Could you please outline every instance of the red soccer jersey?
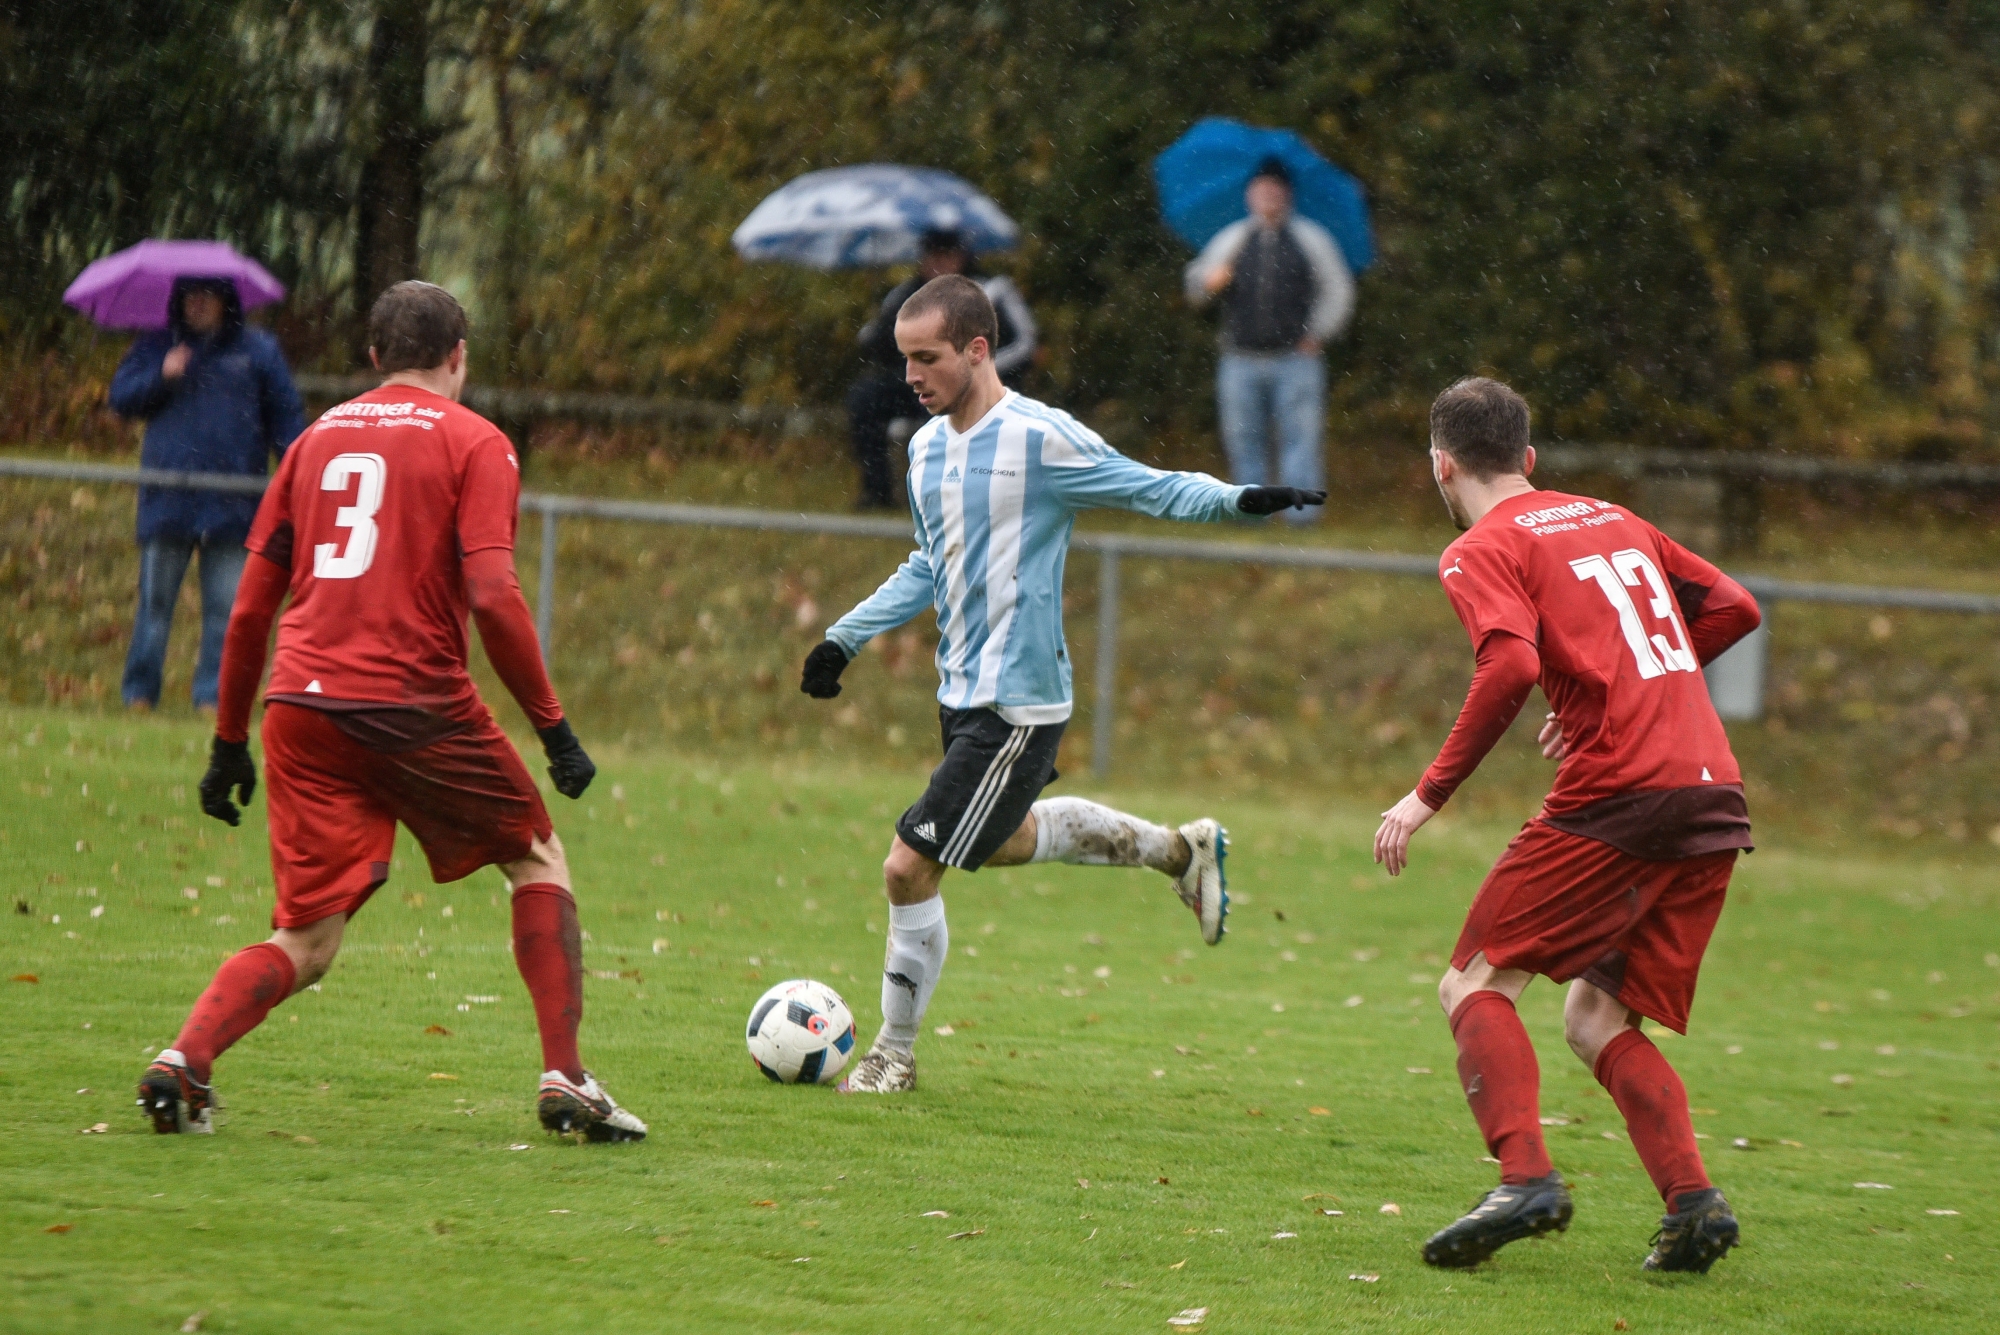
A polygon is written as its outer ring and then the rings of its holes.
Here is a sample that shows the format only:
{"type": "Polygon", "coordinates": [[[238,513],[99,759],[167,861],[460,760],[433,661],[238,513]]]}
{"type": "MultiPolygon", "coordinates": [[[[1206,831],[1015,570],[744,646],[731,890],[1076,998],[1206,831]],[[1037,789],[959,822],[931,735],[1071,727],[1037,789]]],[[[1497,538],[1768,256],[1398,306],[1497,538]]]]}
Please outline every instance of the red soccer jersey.
{"type": "MultiPolygon", "coordinates": [[[[1539,683],[1561,725],[1567,749],[1541,814],[1553,824],[1622,845],[1650,820],[1702,826],[1702,845],[1747,846],[1747,821],[1723,813],[1741,810],[1741,773],[1708,695],[1700,663],[1757,623],[1753,601],[1724,574],[1619,505],[1550,491],[1535,491],[1504,500],[1445,550],[1440,562],[1440,581],[1483,658],[1490,636],[1515,636],[1533,646],[1540,662],[1539,683]],[[1666,807],[1633,804],[1633,794],[1664,796],[1689,789],[1666,807]],[[1587,823],[1593,813],[1604,817],[1615,832],[1602,835],[1587,823]],[[1725,839],[1718,822],[1741,830],[1725,839]],[[1705,801],[1701,790],[1724,790],[1705,801]]],[[[1441,757],[1424,785],[1447,794],[1463,776],[1441,757]]],[[[1687,840],[1668,838],[1676,855],[1686,855],[1687,840]]]]}
{"type": "Polygon", "coordinates": [[[461,721],[484,712],[467,669],[468,595],[462,561],[471,552],[514,546],[519,488],[518,460],[504,433],[471,410],[419,387],[391,383],[327,411],[288,450],[262,503],[246,546],[290,572],[290,601],[280,621],[268,694],[410,707],[461,721]]]}

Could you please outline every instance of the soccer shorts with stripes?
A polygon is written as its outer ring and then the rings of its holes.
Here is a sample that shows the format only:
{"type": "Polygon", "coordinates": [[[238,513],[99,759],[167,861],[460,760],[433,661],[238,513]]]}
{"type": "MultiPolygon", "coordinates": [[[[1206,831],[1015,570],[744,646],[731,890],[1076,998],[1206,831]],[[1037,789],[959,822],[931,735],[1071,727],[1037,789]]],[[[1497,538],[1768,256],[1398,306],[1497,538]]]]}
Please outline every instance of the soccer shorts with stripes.
{"type": "Polygon", "coordinates": [[[956,710],[939,708],[944,757],[923,795],[898,820],[895,831],[905,844],[940,863],[975,872],[1019,829],[1043,788],[1057,777],[1054,761],[1066,724],[1012,725],[991,709],[956,710]]]}

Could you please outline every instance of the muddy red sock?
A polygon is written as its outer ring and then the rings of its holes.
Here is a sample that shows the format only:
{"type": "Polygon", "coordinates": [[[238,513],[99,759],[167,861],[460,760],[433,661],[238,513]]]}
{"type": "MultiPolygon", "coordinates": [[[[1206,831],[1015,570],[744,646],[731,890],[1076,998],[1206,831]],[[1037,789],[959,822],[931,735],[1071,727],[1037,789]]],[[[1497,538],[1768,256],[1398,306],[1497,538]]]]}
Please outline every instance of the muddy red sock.
{"type": "Polygon", "coordinates": [[[1625,1121],[1634,1148],[1670,1211],[1681,1194],[1710,1187],[1693,1132],[1684,1084],[1652,1041],[1637,1029],[1626,1029],[1604,1046],[1594,1067],[1594,1076],[1608,1090],[1625,1121]]]}
{"type": "Polygon", "coordinates": [[[266,1018],[272,1009],[291,994],[296,981],[296,970],[289,956],[275,943],[267,941],[247,947],[226,960],[194,1006],[173,1046],[181,1053],[194,1080],[205,1085],[211,1081],[213,1061],[266,1018]]]}
{"type": "Polygon", "coordinates": [[[568,890],[551,883],[537,883],[517,887],[512,896],[513,941],[515,962],[531,994],[542,1044],[544,1070],[558,1070],[575,1082],[585,1079],[576,1039],[583,1009],[581,937],[574,899],[568,890]]]}
{"type": "Polygon", "coordinates": [[[1491,1154],[1500,1161],[1502,1182],[1515,1185],[1552,1172],[1539,1123],[1539,1069],[1536,1055],[1512,1001],[1500,992],[1482,989],[1465,998],[1449,1021],[1459,1052],[1457,1070],[1469,1104],[1491,1154]]]}

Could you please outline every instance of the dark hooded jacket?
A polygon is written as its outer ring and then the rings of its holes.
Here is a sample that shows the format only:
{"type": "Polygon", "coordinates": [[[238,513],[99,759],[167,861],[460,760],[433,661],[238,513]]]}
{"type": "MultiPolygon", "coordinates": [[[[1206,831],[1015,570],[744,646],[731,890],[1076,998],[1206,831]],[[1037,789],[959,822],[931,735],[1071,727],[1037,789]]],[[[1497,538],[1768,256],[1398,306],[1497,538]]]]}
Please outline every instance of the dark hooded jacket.
{"type": "MultiPolygon", "coordinates": [[[[117,369],[110,388],[110,406],[123,417],[146,420],[141,464],[150,468],[264,476],[271,456],[281,454],[304,429],[302,401],[274,336],[246,323],[234,284],[224,285],[225,317],[222,327],[209,338],[193,334],[183,320],[183,301],[189,282],[176,283],[169,304],[169,329],[139,335],[117,369]],[[180,342],[193,350],[183,376],[171,382],[161,374],[164,356],[180,342]]],[[[259,503],[256,495],[147,487],[140,490],[137,529],[140,542],[163,538],[209,542],[241,542],[247,535],[259,503]]]]}

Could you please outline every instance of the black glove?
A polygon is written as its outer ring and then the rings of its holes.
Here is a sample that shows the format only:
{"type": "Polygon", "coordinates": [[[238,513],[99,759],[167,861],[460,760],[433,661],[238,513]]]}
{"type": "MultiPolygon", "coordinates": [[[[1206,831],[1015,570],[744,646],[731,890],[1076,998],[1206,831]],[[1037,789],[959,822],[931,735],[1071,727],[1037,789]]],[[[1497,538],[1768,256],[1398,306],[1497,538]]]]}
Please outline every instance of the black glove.
{"type": "Polygon", "coordinates": [[[1288,509],[1323,505],[1327,497],[1326,491],[1278,487],[1251,486],[1246,488],[1239,497],[1238,508],[1243,513],[1260,516],[1269,515],[1288,509]]]}
{"type": "Polygon", "coordinates": [[[257,786],[257,773],[246,742],[228,742],[219,737],[213,739],[209,766],[197,786],[203,813],[235,827],[240,824],[239,802],[246,807],[257,786]],[[232,788],[236,795],[236,803],[229,800],[232,788]]]}
{"type": "Polygon", "coordinates": [[[825,639],[808,654],[803,666],[800,691],[816,699],[830,699],[841,693],[840,677],[850,659],[838,643],[825,639]]]}
{"type": "Polygon", "coordinates": [[[579,743],[566,718],[549,727],[537,730],[549,762],[548,772],[558,792],[569,798],[576,799],[584,793],[596,774],[596,767],[579,743]]]}

